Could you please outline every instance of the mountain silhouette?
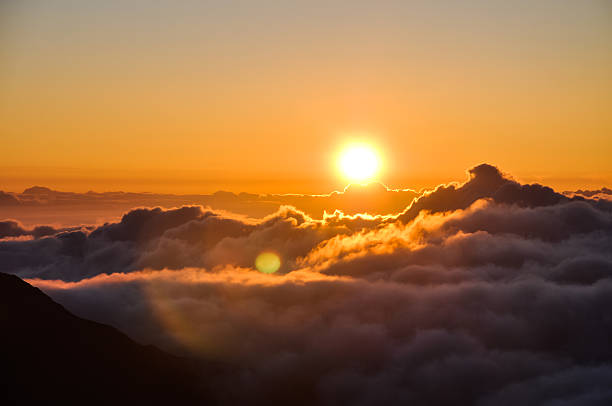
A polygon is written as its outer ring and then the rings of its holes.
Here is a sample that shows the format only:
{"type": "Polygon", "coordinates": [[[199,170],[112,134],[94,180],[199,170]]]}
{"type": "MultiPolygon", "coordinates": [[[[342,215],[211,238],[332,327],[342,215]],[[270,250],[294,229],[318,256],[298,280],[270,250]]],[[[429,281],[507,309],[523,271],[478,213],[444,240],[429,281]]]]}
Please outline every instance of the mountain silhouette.
{"type": "Polygon", "coordinates": [[[0,384],[4,400],[14,399],[7,404],[29,404],[33,402],[61,404],[123,404],[135,402],[135,404],[207,404],[202,365],[196,362],[168,354],[152,346],[140,345],[121,332],[109,326],[80,318],[72,314],[41,291],[13,275],[0,273],[0,349],[4,373],[0,384]]]}

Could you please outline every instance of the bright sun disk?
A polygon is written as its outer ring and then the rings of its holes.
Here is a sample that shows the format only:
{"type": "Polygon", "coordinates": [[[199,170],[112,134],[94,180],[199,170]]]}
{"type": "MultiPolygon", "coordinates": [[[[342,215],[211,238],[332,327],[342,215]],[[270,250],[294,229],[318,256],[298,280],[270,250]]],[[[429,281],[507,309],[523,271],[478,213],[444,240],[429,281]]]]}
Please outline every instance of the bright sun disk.
{"type": "Polygon", "coordinates": [[[371,180],[376,174],[379,168],[379,160],[374,149],[366,145],[358,145],[347,148],[341,155],[339,164],[342,172],[349,180],[361,182],[371,180]]]}

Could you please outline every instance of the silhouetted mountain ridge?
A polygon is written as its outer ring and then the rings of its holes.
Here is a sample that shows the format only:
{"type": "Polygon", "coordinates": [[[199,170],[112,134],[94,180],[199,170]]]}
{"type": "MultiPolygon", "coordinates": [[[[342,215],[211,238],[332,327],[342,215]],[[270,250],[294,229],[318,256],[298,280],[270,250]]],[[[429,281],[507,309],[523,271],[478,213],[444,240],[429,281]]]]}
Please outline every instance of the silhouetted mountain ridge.
{"type": "Polygon", "coordinates": [[[13,275],[0,273],[0,322],[3,328],[0,338],[0,349],[6,376],[2,380],[3,399],[15,399],[17,405],[35,402],[101,404],[111,402],[122,404],[129,402],[147,403],[170,402],[174,404],[202,404],[205,400],[202,395],[204,388],[199,366],[196,362],[170,355],[152,346],[140,345],[113,327],[80,318],[72,314],[41,291],[13,275]]]}

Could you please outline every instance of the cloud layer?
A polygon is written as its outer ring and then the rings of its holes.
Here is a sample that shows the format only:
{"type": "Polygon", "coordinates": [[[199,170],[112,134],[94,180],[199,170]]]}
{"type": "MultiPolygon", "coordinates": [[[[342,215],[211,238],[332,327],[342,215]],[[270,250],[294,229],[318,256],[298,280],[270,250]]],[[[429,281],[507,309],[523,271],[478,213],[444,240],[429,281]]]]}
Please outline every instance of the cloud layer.
{"type": "Polygon", "coordinates": [[[64,227],[95,223],[114,222],[125,212],[135,207],[156,207],[173,208],[188,205],[197,205],[216,210],[222,210],[255,218],[261,218],[274,213],[282,206],[289,205],[307,214],[311,217],[321,219],[326,211],[340,210],[346,214],[370,213],[374,215],[398,213],[411,203],[420,194],[413,190],[390,189],[380,183],[374,182],[367,185],[352,184],[340,191],[319,195],[289,194],[261,194],[243,193],[237,194],[221,191],[206,195],[184,195],[141,193],[109,192],[102,193],[90,192],[84,193],[62,192],[39,186],[29,188],[20,193],[9,193],[0,191],[0,216],[18,219],[27,224],[53,223],[64,227]]]}
{"type": "Polygon", "coordinates": [[[408,403],[430,405],[457,404],[497,405],[524,404],[608,404],[612,399],[612,320],[612,204],[606,200],[560,194],[542,185],[521,185],[488,164],[471,169],[466,183],[445,185],[421,195],[396,215],[348,215],[338,212],[318,220],[290,206],[258,221],[193,206],[174,209],[137,209],[126,214],[119,222],[102,225],[93,230],[62,231],[43,239],[0,241],[0,269],[29,279],[76,314],[116,326],[141,342],[153,343],[171,351],[227,364],[211,383],[220,402],[238,404],[277,402],[368,405],[408,403]],[[282,260],[282,268],[275,275],[264,275],[253,269],[254,258],[262,251],[275,251],[282,260]]]}

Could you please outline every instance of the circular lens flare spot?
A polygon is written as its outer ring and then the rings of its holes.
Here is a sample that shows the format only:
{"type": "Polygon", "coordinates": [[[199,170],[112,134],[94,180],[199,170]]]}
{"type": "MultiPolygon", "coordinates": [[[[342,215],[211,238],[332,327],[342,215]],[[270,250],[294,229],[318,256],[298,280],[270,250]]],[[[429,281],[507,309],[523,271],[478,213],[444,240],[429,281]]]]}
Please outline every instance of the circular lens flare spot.
{"type": "Polygon", "coordinates": [[[255,260],[255,266],[259,271],[263,273],[270,274],[276,272],[280,267],[281,261],[278,255],[272,252],[264,252],[259,254],[255,260]]]}
{"type": "Polygon", "coordinates": [[[373,179],[379,168],[379,160],[375,151],[370,147],[366,145],[358,145],[347,148],[342,154],[340,158],[340,168],[343,174],[349,179],[355,181],[367,181],[373,179]]]}

